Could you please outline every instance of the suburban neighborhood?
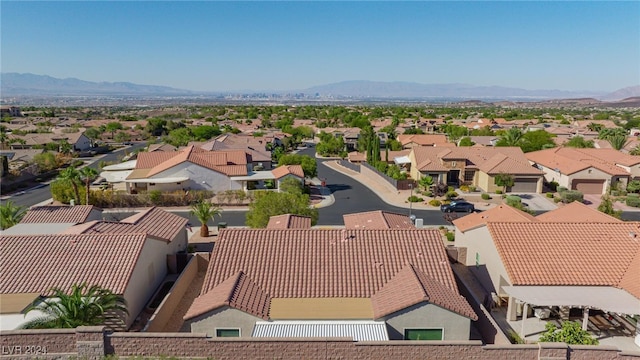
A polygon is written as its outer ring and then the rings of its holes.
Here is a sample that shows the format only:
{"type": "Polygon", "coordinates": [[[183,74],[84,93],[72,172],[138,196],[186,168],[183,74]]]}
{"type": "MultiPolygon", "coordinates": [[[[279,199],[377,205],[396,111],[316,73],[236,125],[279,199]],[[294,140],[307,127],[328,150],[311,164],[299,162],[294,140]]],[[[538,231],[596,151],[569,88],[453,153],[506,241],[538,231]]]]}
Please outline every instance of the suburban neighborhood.
{"type": "Polygon", "coordinates": [[[585,358],[640,358],[640,115],[637,108],[595,111],[577,109],[545,113],[530,109],[509,120],[498,116],[506,108],[317,106],[285,107],[223,105],[212,107],[128,109],[103,120],[85,110],[57,108],[55,118],[38,109],[7,108],[2,121],[2,230],[0,238],[0,333],[3,355],[18,355],[6,350],[44,329],[71,328],[62,332],[46,331],[46,354],[88,354],[81,336],[102,355],[242,358],[267,343],[285,354],[304,342],[312,353],[323,342],[350,358],[379,347],[392,356],[441,356],[442,346],[495,359],[525,358],[538,351],[579,353],[585,358]],[[92,295],[107,311],[92,313],[85,319],[73,319],[57,305],[92,295]],[[157,353],[153,341],[172,341],[177,346],[157,353]],[[234,341],[244,341],[245,350],[237,349],[234,341]]]}

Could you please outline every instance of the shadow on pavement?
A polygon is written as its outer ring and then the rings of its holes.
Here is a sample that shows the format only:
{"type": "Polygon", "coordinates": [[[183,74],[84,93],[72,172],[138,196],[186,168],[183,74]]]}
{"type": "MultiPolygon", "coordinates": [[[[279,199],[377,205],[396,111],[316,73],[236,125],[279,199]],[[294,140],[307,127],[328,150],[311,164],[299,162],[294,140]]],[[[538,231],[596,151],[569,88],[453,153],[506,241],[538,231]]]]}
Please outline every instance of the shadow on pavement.
{"type": "Polygon", "coordinates": [[[349,185],[343,184],[331,184],[326,186],[331,191],[331,193],[334,193],[338,191],[342,191],[347,190],[353,188],[349,185]]]}

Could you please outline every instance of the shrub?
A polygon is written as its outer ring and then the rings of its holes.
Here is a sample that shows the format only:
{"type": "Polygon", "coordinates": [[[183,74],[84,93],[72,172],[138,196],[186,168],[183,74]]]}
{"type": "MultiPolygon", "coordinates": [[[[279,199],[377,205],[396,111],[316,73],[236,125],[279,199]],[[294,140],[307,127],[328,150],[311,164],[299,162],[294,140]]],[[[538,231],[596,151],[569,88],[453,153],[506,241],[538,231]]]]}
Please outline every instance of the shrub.
{"type": "Polygon", "coordinates": [[[554,196],[554,194],[552,193],[546,193],[546,197],[549,198],[553,198],[554,196]]]}
{"type": "Polygon", "coordinates": [[[553,182],[549,182],[548,185],[551,190],[555,192],[556,190],[557,192],[558,186],[558,182],[552,181],[553,182]]]}
{"type": "Polygon", "coordinates": [[[450,192],[455,191],[455,188],[452,186],[448,186],[447,188],[447,192],[450,192]]]}
{"type": "Polygon", "coordinates": [[[626,190],[631,193],[636,193],[640,192],[640,180],[633,180],[628,183],[626,190]]]}
{"type": "Polygon", "coordinates": [[[465,192],[469,192],[470,190],[469,191],[469,186],[465,185],[461,185],[460,188],[461,191],[465,192]]]}
{"type": "Polygon", "coordinates": [[[442,204],[440,200],[434,199],[430,201],[429,200],[429,205],[433,206],[438,207],[442,204]]]}
{"type": "Polygon", "coordinates": [[[559,197],[554,197],[554,203],[558,203],[562,201],[563,200],[559,197]]]}
{"type": "Polygon", "coordinates": [[[495,193],[498,194],[503,194],[503,191],[501,190],[496,190],[495,193]]]}
{"type": "Polygon", "coordinates": [[[448,231],[445,235],[447,239],[447,241],[448,241],[452,242],[455,241],[455,233],[453,232],[448,231]]]}
{"type": "Polygon", "coordinates": [[[511,195],[510,195],[505,198],[505,200],[506,204],[513,207],[518,207],[522,205],[522,200],[519,196],[511,195]]]}
{"type": "Polygon", "coordinates": [[[149,201],[150,200],[152,204],[157,205],[161,205],[162,195],[163,195],[161,191],[159,190],[152,190],[148,192],[149,201]]]}
{"type": "Polygon", "coordinates": [[[577,201],[582,202],[583,200],[583,193],[579,191],[573,190],[566,190],[560,194],[563,203],[570,203],[574,201],[577,201]]]}
{"type": "Polygon", "coordinates": [[[634,207],[640,207],[640,198],[638,197],[632,196],[628,196],[626,199],[626,205],[634,207]]]}
{"type": "Polygon", "coordinates": [[[568,188],[562,186],[558,186],[557,188],[557,192],[560,193],[564,193],[562,192],[568,191],[568,188]]]}
{"type": "Polygon", "coordinates": [[[490,200],[491,198],[491,196],[487,193],[482,193],[481,196],[482,199],[485,200],[490,200]]]}
{"type": "Polygon", "coordinates": [[[454,199],[458,197],[460,195],[457,192],[453,191],[448,191],[445,195],[448,200],[454,199]]]}
{"type": "Polygon", "coordinates": [[[421,197],[415,196],[417,195],[413,195],[407,198],[408,201],[413,203],[416,202],[421,202],[425,200],[421,197]]]}
{"type": "Polygon", "coordinates": [[[476,191],[476,187],[472,185],[469,185],[468,187],[468,191],[470,192],[474,192],[476,191]]]}
{"type": "Polygon", "coordinates": [[[432,197],[433,195],[434,194],[430,191],[425,191],[421,194],[425,195],[423,196],[432,197]]]}

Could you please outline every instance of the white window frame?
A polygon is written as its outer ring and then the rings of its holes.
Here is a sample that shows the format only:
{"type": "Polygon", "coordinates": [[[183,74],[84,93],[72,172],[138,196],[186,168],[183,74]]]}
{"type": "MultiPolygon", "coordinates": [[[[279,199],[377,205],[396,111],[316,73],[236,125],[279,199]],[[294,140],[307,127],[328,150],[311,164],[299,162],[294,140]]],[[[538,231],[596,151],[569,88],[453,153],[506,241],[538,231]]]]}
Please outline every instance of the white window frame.
{"type": "Polygon", "coordinates": [[[238,330],[238,337],[242,337],[242,330],[241,328],[231,327],[217,327],[215,328],[214,329],[214,333],[216,338],[226,338],[224,337],[219,337],[218,334],[218,330],[238,330]]]}

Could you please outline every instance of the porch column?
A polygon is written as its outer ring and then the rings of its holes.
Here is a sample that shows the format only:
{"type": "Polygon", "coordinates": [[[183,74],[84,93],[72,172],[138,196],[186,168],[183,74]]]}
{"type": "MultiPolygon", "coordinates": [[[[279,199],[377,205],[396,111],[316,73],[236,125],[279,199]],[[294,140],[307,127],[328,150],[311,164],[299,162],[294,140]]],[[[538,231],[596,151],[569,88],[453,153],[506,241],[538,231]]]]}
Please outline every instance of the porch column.
{"type": "Polygon", "coordinates": [[[528,303],[524,303],[523,305],[522,316],[522,323],[520,336],[524,341],[525,337],[525,322],[527,318],[528,308],[528,303]]]}
{"type": "Polygon", "coordinates": [[[516,321],[517,319],[517,306],[516,299],[512,296],[510,296],[508,300],[507,311],[507,317],[508,321],[516,321]]]}
{"type": "Polygon", "coordinates": [[[637,321],[636,324],[636,334],[635,339],[634,341],[637,346],[640,347],[640,321],[637,321]]]}
{"type": "Polygon", "coordinates": [[[589,309],[588,307],[585,307],[583,311],[583,317],[582,326],[582,330],[586,331],[588,328],[589,309]]]}

